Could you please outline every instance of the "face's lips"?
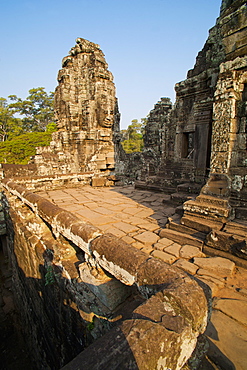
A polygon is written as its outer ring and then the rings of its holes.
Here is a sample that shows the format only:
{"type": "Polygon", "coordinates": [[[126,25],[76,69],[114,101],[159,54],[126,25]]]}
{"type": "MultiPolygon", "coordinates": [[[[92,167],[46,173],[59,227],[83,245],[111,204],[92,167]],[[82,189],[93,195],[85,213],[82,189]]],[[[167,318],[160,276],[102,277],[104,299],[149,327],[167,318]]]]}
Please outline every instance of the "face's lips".
{"type": "Polygon", "coordinates": [[[109,118],[105,118],[103,122],[102,121],[102,126],[107,127],[111,127],[112,125],[112,120],[109,118]]]}

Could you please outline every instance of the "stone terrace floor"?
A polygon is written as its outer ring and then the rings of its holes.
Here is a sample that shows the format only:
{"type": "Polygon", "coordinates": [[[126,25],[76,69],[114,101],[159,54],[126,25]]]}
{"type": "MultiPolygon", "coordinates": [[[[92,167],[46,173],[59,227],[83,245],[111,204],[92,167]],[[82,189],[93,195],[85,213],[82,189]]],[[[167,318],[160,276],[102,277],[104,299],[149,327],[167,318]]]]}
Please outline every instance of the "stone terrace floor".
{"type": "Polygon", "coordinates": [[[206,256],[203,252],[203,242],[198,238],[193,238],[189,235],[177,232],[169,234],[169,230],[165,226],[169,216],[175,221],[179,221],[180,216],[174,212],[176,207],[170,200],[170,195],[135,189],[131,187],[97,188],[86,186],[79,188],[66,188],[55,190],[38,192],[38,194],[48,199],[55,204],[75,214],[83,220],[92,224],[97,227],[103,232],[109,232],[122,239],[127,243],[157,258],[161,259],[167,263],[183,269],[205,283],[211,288],[213,297],[213,308],[212,317],[207,329],[207,335],[209,343],[208,361],[203,364],[201,369],[247,370],[247,270],[236,266],[233,262],[225,258],[206,256]]]}

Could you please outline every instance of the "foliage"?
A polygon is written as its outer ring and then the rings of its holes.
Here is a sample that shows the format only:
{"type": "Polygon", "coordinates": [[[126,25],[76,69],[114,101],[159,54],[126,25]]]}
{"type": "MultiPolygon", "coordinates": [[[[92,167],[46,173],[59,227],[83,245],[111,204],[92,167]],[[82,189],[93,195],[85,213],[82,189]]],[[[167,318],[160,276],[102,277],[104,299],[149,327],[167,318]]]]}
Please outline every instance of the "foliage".
{"type": "Polygon", "coordinates": [[[55,122],[51,122],[47,124],[46,128],[46,132],[52,133],[53,132],[57,131],[57,124],[55,122]]]}
{"type": "Polygon", "coordinates": [[[137,119],[132,120],[132,124],[128,126],[127,130],[121,130],[122,138],[123,138],[122,145],[122,146],[126,153],[139,152],[143,150],[143,145],[144,147],[143,140],[143,135],[147,119],[146,118],[142,118],[140,123],[137,119]]]}
{"type": "Polygon", "coordinates": [[[93,330],[95,325],[94,322],[94,321],[90,322],[89,323],[86,328],[88,329],[86,330],[92,331],[93,330]]]}
{"type": "Polygon", "coordinates": [[[51,133],[57,130],[57,126],[54,120],[53,108],[54,98],[54,93],[50,92],[49,94],[46,93],[43,87],[29,89],[29,96],[24,100],[23,100],[15,95],[10,95],[9,98],[12,102],[8,103],[7,99],[0,97],[0,163],[21,164],[27,164],[31,156],[35,155],[37,146],[48,146],[51,140],[51,133]],[[19,114],[17,119],[14,114],[19,114]],[[23,119],[19,117],[23,115],[23,119]]]}
{"type": "Polygon", "coordinates": [[[55,283],[55,279],[53,269],[51,265],[50,264],[47,268],[47,271],[45,275],[45,286],[50,285],[54,283],[55,283]]]}
{"type": "Polygon", "coordinates": [[[6,140],[5,142],[0,142],[0,163],[19,164],[27,164],[29,161],[31,156],[35,155],[36,151],[36,147],[41,146],[48,146],[51,140],[51,132],[34,132],[32,133],[28,133],[17,136],[10,140],[6,140]]]}
{"type": "Polygon", "coordinates": [[[54,100],[54,95],[53,91],[48,94],[45,92],[44,87],[37,87],[29,90],[29,96],[24,100],[23,100],[15,95],[10,95],[9,99],[14,102],[9,105],[9,108],[13,110],[14,113],[17,113],[24,117],[22,120],[24,131],[28,132],[41,131],[45,131],[48,124],[54,121],[54,114],[53,110],[54,100]]]}
{"type": "Polygon", "coordinates": [[[20,119],[14,117],[12,111],[9,107],[6,99],[2,98],[0,98],[0,141],[4,141],[8,139],[9,138],[16,136],[22,133],[22,124],[20,119]]]}

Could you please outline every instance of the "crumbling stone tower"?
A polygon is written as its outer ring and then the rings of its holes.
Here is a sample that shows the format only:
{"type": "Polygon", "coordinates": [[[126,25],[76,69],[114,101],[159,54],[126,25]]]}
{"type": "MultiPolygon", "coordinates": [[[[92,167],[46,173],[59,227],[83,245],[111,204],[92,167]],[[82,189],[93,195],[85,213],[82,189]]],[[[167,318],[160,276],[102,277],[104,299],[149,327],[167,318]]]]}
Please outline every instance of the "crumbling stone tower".
{"type": "Polygon", "coordinates": [[[92,171],[97,175],[104,176],[110,173],[114,168],[113,125],[116,130],[115,112],[117,111],[116,107],[115,88],[112,75],[105,60],[103,53],[98,45],[81,38],[77,38],[75,47],[71,49],[69,55],[64,58],[62,62],[62,68],[58,74],[58,85],[55,92],[55,113],[58,129],[53,135],[52,141],[49,147],[45,148],[38,148],[35,158],[39,175],[69,173],[78,173],[92,171]]]}

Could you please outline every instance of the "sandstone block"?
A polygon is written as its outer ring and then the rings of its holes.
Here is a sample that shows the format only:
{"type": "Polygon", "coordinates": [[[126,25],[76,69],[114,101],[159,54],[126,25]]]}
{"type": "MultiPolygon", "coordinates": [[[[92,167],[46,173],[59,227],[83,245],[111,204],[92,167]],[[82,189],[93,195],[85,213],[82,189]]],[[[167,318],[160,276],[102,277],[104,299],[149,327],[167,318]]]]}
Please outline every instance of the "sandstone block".
{"type": "Polygon", "coordinates": [[[166,238],[178,243],[182,245],[186,245],[187,244],[198,247],[202,248],[203,243],[202,241],[197,239],[192,236],[172,230],[168,229],[162,229],[159,234],[160,238],[166,238]]]}
{"type": "MultiPolygon", "coordinates": [[[[136,242],[136,241],[131,245],[134,247],[140,250],[144,248],[144,244],[140,242],[136,242]]],[[[122,238],[123,240],[125,239],[123,238],[122,238]]]]}
{"type": "Polygon", "coordinates": [[[173,240],[163,237],[157,242],[163,245],[163,249],[164,248],[173,244],[174,243],[173,240]]]}
{"type": "Polygon", "coordinates": [[[124,236],[123,238],[122,236],[122,240],[128,244],[132,244],[135,243],[135,240],[132,238],[128,236],[124,236]]]}
{"type": "Polygon", "coordinates": [[[153,232],[154,231],[158,229],[159,229],[159,225],[154,223],[148,222],[145,222],[138,224],[138,227],[142,228],[140,229],[145,229],[145,230],[153,232]]]}
{"type": "Polygon", "coordinates": [[[141,251],[146,253],[147,254],[151,254],[151,253],[153,250],[152,246],[143,246],[143,249],[142,247],[141,251]]]}
{"type": "Polygon", "coordinates": [[[206,258],[196,257],[194,259],[194,263],[201,268],[204,269],[208,270],[215,273],[216,274],[223,277],[231,276],[233,273],[235,269],[235,263],[225,258],[219,257],[210,257],[206,258]]]}
{"type": "Polygon", "coordinates": [[[92,186],[95,187],[101,187],[105,186],[105,180],[106,182],[105,178],[101,177],[103,178],[92,178],[92,186]]]}
{"type": "Polygon", "coordinates": [[[247,301],[243,299],[237,299],[239,300],[233,299],[220,299],[214,304],[214,309],[217,309],[239,322],[247,326],[247,314],[246,316],[247,308],[247,301]]]}
{"type": "Polygon", "coordinates": [[[89,267],[86,262],[79,265],[80,277],[83,282],[96,296],[103,304],[111,310],[115,308],[121,303],[122,303],[129,294],[129,290],[126,285],[122,284],[121,282],[114,278],[108,276],[102,270],[98,268],[97,270],[89,267]]]}
{"type": "Polygon", "coordinates": [[[173,255],[178,258],[180,257],[180,252],[179,254],[181,247],[181,245],[177,243],[174,243],[169,246],[164,248],[164,251],[173,255]]]}
{"type": "Polygon", "coordinates": [[[183,270],[191,274],[191,275],[195,275],[197,270],[198,270],[198,267],[195,265],[194,264],[182,259],[179,259],[172,265],[182,269],[183,270]]]}
{"type": "Polygon", "coordinates": [[[138,230],[138,227],[132,225],[125,222],[118,222],[114,224],[115,227],[121,230],[126,233],[130,233],[134,232],[138,230]]]}
{"type": "Polygon", "coordinates": [[[214,230],[209,234],[208,234],[206,243],[211,247],[224,251],[234,254],[239,257],[246,259],[247,259],[247,239],[233,237],[231,234],[224,232],[214,230]]]}
{"type": "Polygon", "coordinates": [[[158,242],[159,243],[155,243],[153,246],[153,249],[158,250],[159,250],[163,251],[164,249],[164,248],[163,244],[162,244],[158,242]]]}
{"type": "Polygon", "coordinates": [[[222,222],[215,220],[216,221],[207,220],[206,218],[187,215],[183,217],[182,216],[181,223],[186,226],[197,230],[204,233],[208,233],[212,231],[212,229],[220,230],[222,228],[223,224],[222,222]]]}
{"type": "Polygon", "coordinates": [[[142,218],[142,216],[138,214],[140,212],[140,208],[138,207],[129,207],[125,209],[124,208],[123,212],[129,215],[134,215],[132,216],[137,215],[138,217],[138,219],[143,221],[142,218]]]}
{"type": "Polygon", "coordinates": [[[246,326],[242,325],[231,318],[225,314],[217,310],[213,310],[211,319],[205,334],[209,337],[209,345],[210,343],[208,354],[209,358],[217,361],[221,368],[228,369],[245,369],[247,362],[247,353],[246,349],[247,337],[247,330],[246,326]]]}
{"type": "Polygon", "coordinates": [[[185,212],[185,216],[190,215],[196,214],[196,215],[212,219],[216,219],[217,221],[224,222],[230,217],[231,213],[231,208],[226,201],[217,199],[219,198],[214,197],[199,195],[195,201],[191,200],[184,203],[183,207],[185,212]]]}
{"type": "Polygon", "coordinates": [[[194,257],[202,257],[205,255],[201,252],[200,248],[189,245],[185,245],[181,247],[180,252],[180,257],[187,259],[190,259],[194,257]]]}
{"type": "Polygon", "coordinates": [[[176,257],[168,253],[166,253],[162,251],[158,250],[154,250],[152,253],[152,256],[160,259],[167,263],[171,264],[175,262],[176,261],[176,257]]]}
{"type": "Polygon", "coordinates": [[[143,209],[139,209],[139,211],[137,215],[138,217],[145,218],[150,216],[154,214],[154,211],[151,209],[145,208],[143,209]]]}
{"type": "Polygon", "coordinates": [[[107,229],[107,232],[112,234],[120,238],[124,238],[122,237],[126,236],[126,233],[125,233],[119,229],[114,227],[109,227],[111,228],[107,229]]]}
{"type": "Polygon", "coordinates": [[[220,282],[223,283],[222,288],[223,286],[225,281],[223,277],[219,276],[220,275],[214,272],[209,270],[203,269],[199,268],[201,269],[198,269],[197,274],[200,278],[201,275],[203,278],[211,278],[216,279],[220,284],[220,282]]]}
{"type": "Polygon", "coordinates": [[[134,238],[138,241],[142,243],[146,246],[149,246],[155,243],[156,243],[159,238],[159,236],[154,233],[149,231],[146,231],[142,233],[134,236],[134,238]]]}
{"type": "Polygon", "coordinates": [[[237,235],[240,237],[246,238],[247,236],[247,225],[245,225],[235,222],[229,222],[225,225],[224,230],[225,231],[230,234],[237,235]]]}

